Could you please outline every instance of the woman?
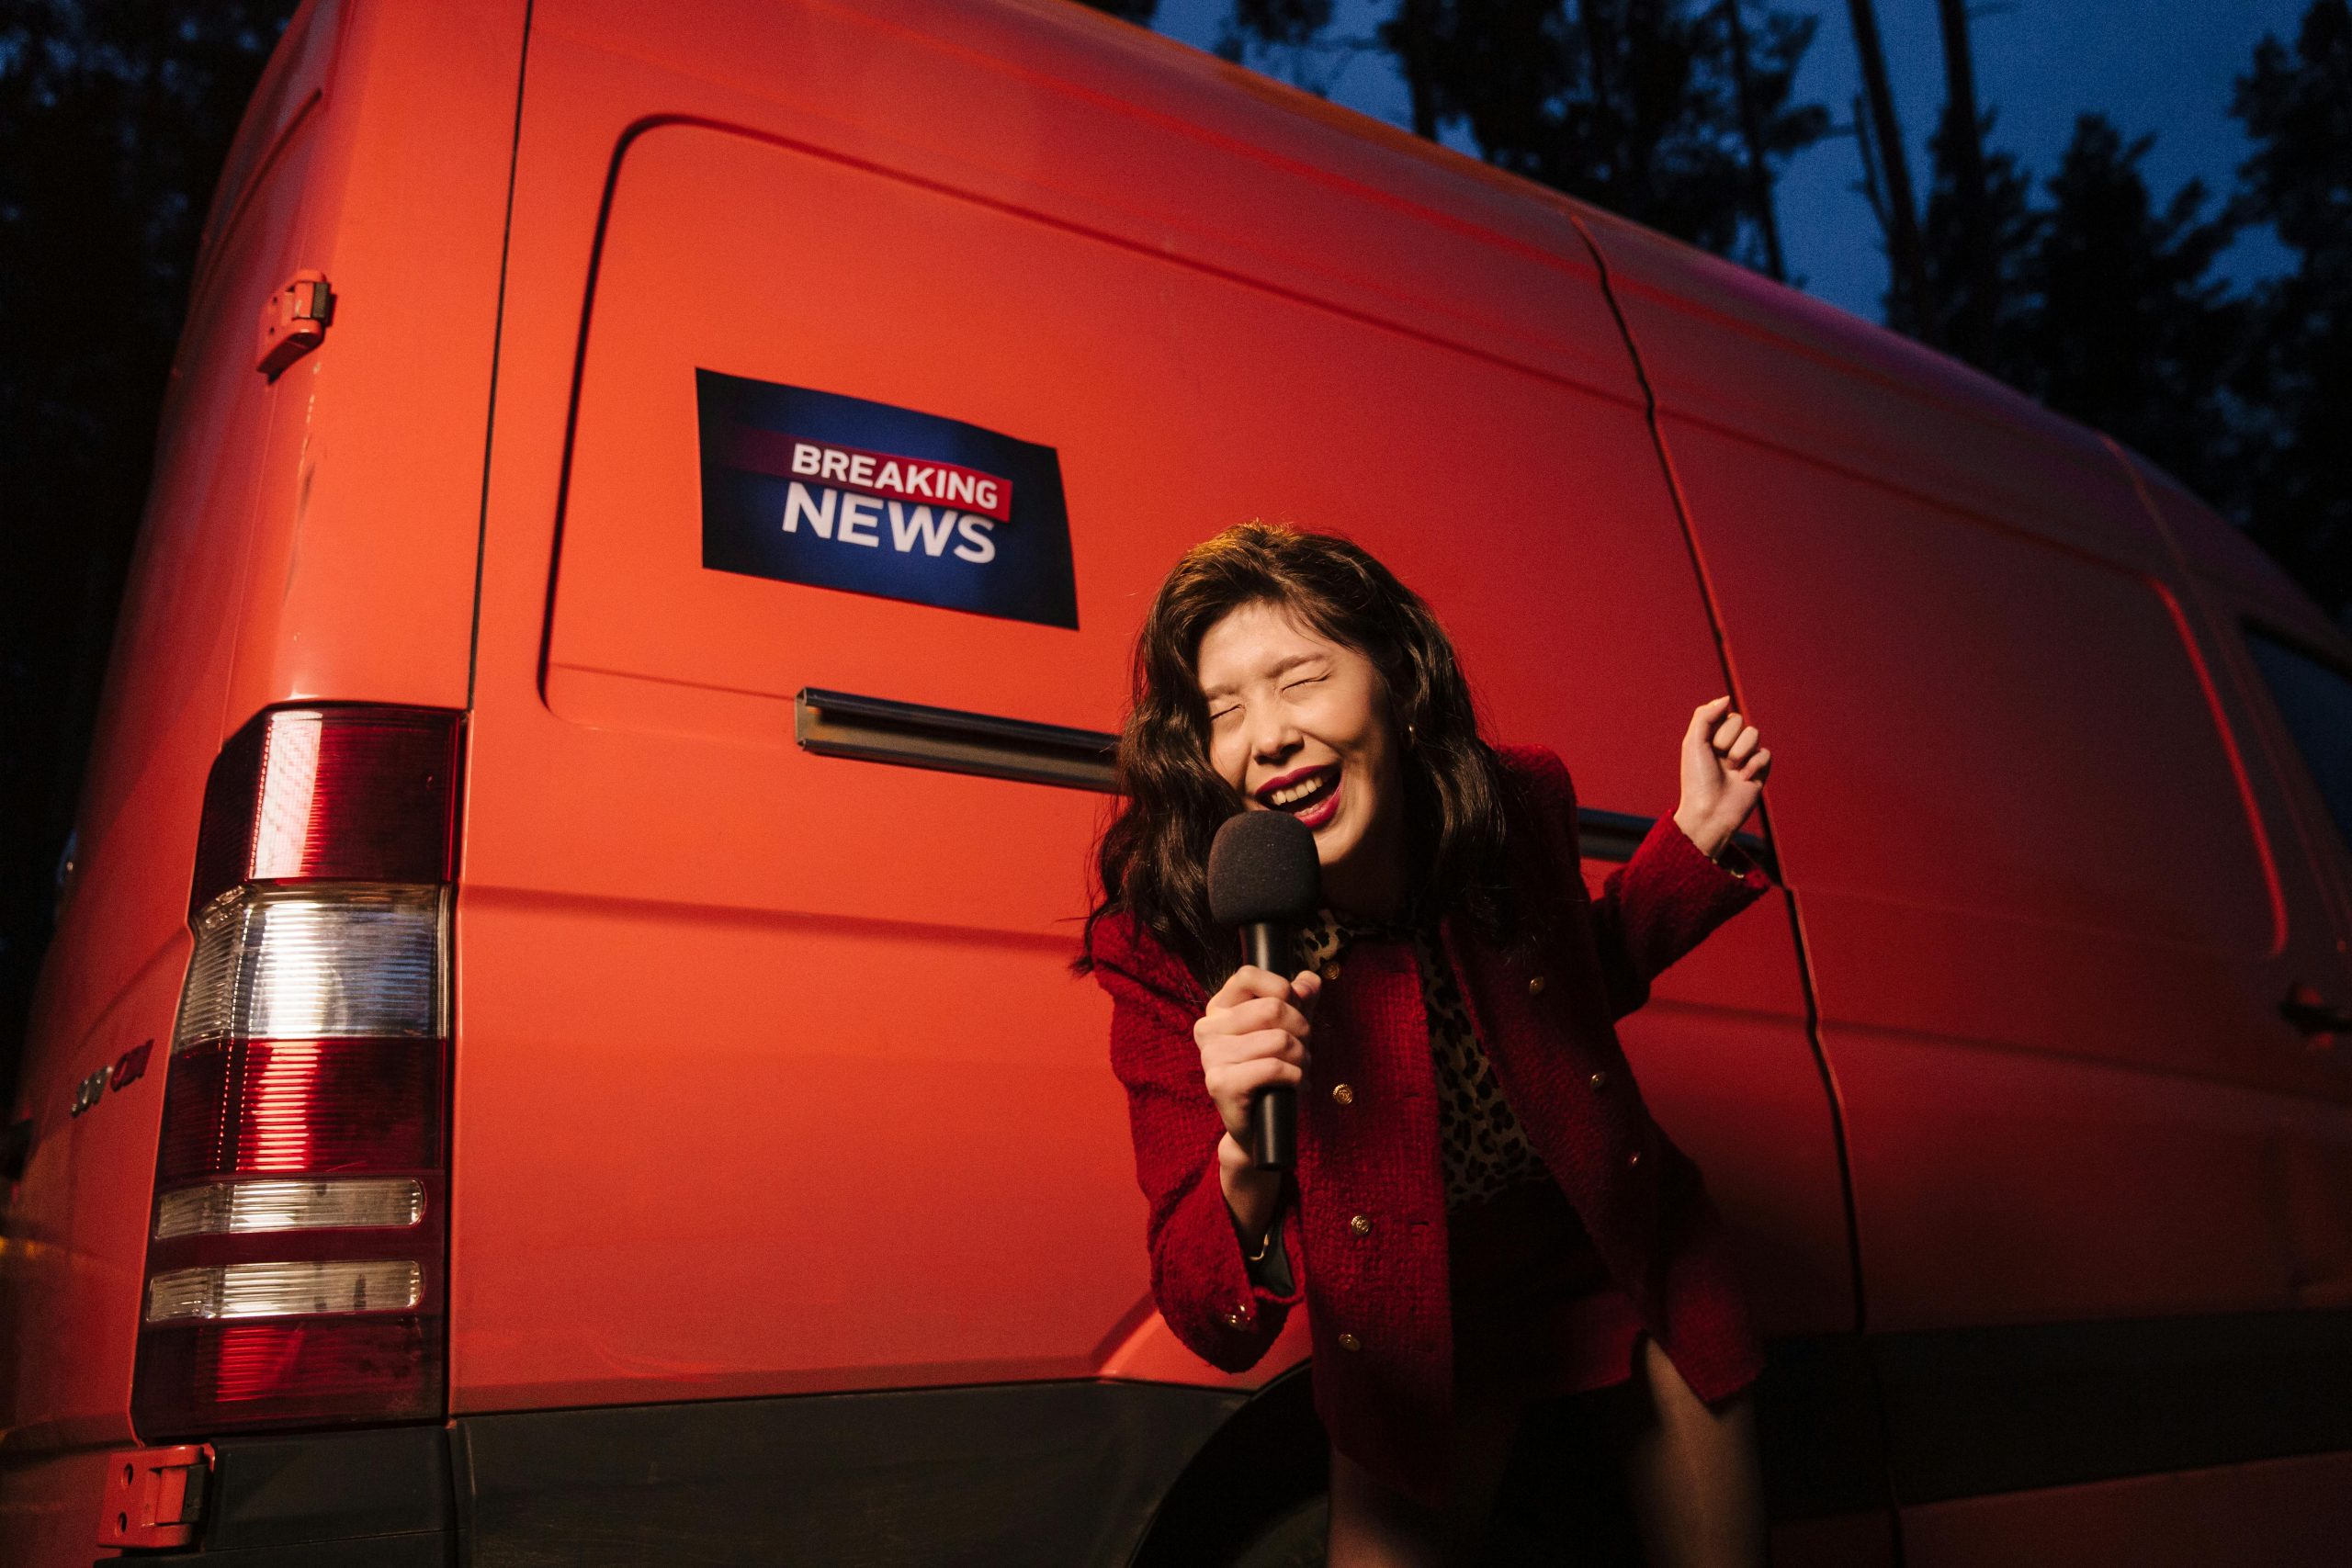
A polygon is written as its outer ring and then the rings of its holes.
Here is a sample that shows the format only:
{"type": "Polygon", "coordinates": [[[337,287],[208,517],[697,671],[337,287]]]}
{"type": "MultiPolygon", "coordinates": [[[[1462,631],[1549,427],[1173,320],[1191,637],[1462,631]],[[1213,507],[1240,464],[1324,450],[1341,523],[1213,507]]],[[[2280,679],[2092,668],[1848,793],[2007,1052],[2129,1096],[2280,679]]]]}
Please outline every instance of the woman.
{"type": "Polygon", "coordinates": [[[1765,1540],[1749,1385],[1763,1362],[1700,1173],[1643,1107],[1611,1025],[1645,1000],[1652,977],[1771,884],[1729,840],[1754,806],[1770,755],[1722,696],[1694,710],[1682,744],[1682,799],[1592,900],[1578,871],[1573,787],[1555,754],[1484,741],[1448,637],[1422,602],[1363,549],[1339,539],[1250,523],[1188,551],[1158,592],[1137,641],[1133,705],[1119,747],[1123,804],[1100,846],[1101,891],[1080,961],[1114,997],[1113,1066],[1128,1091],[1157,1303],[1174,1334],[1215,1366],[1239,1371],[1261,1359],[1295,1304],[1311,1303],[1315,1403],[1332,1443],[1329,1561],[1335,1566],[1467,1562],[1481,1538],[1522,1407],[1532,1399],[1606,1388],[1623,1410],[1630,1491],[1647,1554],[1657,1563],[1762,1564],[1765,1540]],[[1207,916],[1205,854],[1218,823],[1238,809],[1288,810],[1315,833],[1326,907],[1306,942],[1310,966],[1287,977],[1238,964],[1237,938],[1207,916]],[[1251,1098],[1272,1083],[1298,1089],[1298,1162],[1290,1175],[1257,1171],[1246,1147],[1251,1098]]]}

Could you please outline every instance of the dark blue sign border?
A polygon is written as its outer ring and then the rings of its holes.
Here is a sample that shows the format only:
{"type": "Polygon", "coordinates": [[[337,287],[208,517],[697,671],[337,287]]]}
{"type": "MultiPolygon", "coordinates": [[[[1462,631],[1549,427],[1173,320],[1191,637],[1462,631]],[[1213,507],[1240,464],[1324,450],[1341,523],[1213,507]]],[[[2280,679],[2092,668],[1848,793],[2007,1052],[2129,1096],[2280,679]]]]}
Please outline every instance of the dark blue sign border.
{"type": "Polygon", "coordinates": [[[1072,629],[1078,628],[1072,553],[1057,450],[955,420],[864,399],[695,369],[702,487],[703,566],[709,569],[1072,629]],[[915,462],[932,482],[945,484],[928,465],[950,466],[961,475],[990,476],[1011,486],[1009,516],[990,516],[984,502],[991,491],[957,489],[955,500],[923,499],[927,493],[797,474],[775,455],[794,450],[793,441],[915,462]]]}

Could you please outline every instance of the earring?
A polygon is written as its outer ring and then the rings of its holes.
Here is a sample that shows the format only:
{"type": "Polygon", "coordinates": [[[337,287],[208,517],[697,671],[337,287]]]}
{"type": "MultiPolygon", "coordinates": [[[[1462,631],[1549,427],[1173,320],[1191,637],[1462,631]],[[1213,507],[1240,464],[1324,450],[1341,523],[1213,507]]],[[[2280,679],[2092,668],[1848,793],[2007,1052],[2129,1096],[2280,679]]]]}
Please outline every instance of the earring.
{"type": "Polygon", "coordinates": [[[1405,728],[1406,739],[1408,747],[1413,746],[1416,738],[1414,727],[1409,721],[1405,728]]]}

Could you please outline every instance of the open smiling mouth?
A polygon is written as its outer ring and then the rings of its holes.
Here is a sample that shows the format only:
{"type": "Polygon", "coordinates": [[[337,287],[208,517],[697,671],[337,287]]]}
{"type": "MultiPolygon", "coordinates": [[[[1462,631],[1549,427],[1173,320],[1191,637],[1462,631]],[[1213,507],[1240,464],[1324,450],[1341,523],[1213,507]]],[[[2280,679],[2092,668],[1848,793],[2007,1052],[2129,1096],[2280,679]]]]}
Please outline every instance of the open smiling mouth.
{"type": "Polygon", "coordinates": [[[1283,776],[1258,791],[1259,801],[1270,808],[1288,812],[1310,829],[1319,828],[1336,814],[1341,784],[1341,767],[1336,764],[1283,776]]]}

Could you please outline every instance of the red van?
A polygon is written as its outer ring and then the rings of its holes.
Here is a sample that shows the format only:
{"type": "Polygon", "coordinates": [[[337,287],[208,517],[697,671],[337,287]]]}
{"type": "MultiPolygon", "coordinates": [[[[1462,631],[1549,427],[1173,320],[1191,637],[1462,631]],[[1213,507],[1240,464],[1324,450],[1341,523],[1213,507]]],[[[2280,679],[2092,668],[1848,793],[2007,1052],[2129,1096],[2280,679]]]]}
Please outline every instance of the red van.
{"type": "MultiPolygon", "coordinates": [[[[1201,1363],[1158,1320],[1104,996],[1068,973],[1141,606],[1182,547],[1252,514],[1351,533],[1426,594],[1453,629],[1498,738],[1554,745],[1576,772],[1595,880],[1672,804],[1671,749],[1693,701],[1729,689],[1784,757],[1747,840],[1781,886],[1674,969],[1622,1032],[1649,1100],[1735,1227],[1772,1359],[1759,1393],[1777,1562],[1815,1564],[2319,1563],[2352,1527],[2352,643],[2239,535],[2133,455],[1917,346],[1685,246],[1178,44],[1061,1],[311,0],[278,45],[215,196],[8,1143],[0,1559],[39,1568],[123,1555],[256,1565],[733,1562],[1220,1565],[1315,1560],[1322,1476],[1303,1320],[1246,1376],[1201,1363]]],[[[1527,1528],[1580,1531],[1574,1463],[1525,1449],[1527,1528]]]]}

